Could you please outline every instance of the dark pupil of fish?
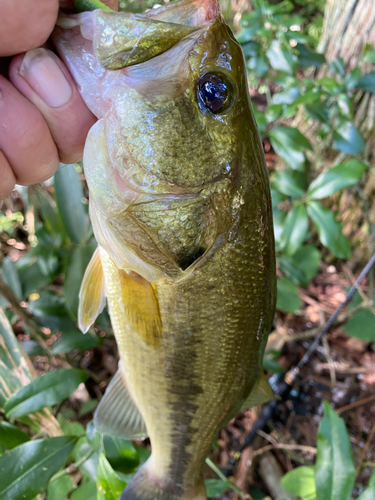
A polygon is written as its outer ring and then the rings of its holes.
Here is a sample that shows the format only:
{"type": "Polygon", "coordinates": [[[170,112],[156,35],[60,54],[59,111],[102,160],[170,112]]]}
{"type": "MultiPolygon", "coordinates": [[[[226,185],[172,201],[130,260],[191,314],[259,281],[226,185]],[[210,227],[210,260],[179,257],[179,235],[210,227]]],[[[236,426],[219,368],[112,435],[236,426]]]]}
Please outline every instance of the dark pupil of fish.
{"type": "Polygon", "coordinates": [[[216,113],[222,110],[227,102],[228,98],[228,88],[224,81],[218,77],[214,75],[205,75],[198,81],[198,95],[200,100],[204,106],[214,113],[216,113]]]}

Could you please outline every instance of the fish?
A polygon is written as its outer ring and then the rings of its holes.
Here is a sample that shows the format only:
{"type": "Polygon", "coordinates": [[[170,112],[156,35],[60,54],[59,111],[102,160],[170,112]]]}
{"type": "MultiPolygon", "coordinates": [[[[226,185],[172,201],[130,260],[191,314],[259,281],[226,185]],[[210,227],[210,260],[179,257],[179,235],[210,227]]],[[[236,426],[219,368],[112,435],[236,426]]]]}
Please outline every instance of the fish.
{"type": "Polygon", "coordinates": [[[96,411],[93,421],[100,432],[127,439],[151,438],[152,454],[124,489],[120,500],[205,500],[203,466],[217,432],[240,411],[273,398],[262,368],[263,353],[275,310],[275,254],[269,181],[260,136],[253,116],[242,49],[222,17],[218,0],[179,0],[138,15],[100,10],[61,17],[53,36],[58,52],[69,68],[86,103],[98,119],[88,134],[82,161],[89,189],[89,210],[98,247],[84,275],[80,293],[79,326],[83,332],[87,331],[107,302],[121,362],[96,411]]]}

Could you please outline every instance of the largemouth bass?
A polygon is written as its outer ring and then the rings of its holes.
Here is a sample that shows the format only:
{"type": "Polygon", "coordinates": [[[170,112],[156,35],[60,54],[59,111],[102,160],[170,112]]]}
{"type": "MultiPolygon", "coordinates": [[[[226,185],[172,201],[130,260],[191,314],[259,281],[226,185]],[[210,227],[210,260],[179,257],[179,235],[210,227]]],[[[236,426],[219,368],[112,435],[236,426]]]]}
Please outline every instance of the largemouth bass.
{"type": "Polygon", "coordinates": [[[251,109],[242,50],[220,14],[218,0],[181,0],[139,15],[133,15],[99,10],[61,19],[54,36],[58,50],[70,69],[88,106],[99,119],[89,132],[84,155],[84,168],[90,192],[90,212],[98,248],[86,272],[81,289],[79,319],[82,331],[88,329],[107,301],[121,360],[119,370],[110,384],[95,414],[95,422],[100,431],[129,439],[150,436],[153,454],[124,490],[120,500],[204,499],[203,465],[217,431],[239,411],[272,398],[262,370],[262,356],[275,308],[275,263],[271,205],[268,178],[260,139],[251,109]]]}

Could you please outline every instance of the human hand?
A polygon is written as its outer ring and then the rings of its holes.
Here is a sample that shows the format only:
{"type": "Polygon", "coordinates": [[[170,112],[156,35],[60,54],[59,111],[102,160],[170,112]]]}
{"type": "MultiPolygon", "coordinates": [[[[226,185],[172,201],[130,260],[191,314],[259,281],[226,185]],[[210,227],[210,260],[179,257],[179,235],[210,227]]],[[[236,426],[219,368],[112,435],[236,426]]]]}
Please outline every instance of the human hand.
{"type": "Polygon", "coordinates": [[[60,162],[72,163],[81,159],[85,140],[89,130],[96,120],[84,103],[68,70],[53,52],[45,48],[37,48],[46,42],[54,27],[57,17],[59,5],[59,0],[0,0],[0,73],[5,76],[0,76],[0,201],[13,190],[15,184],[28,185],[44,181],[53,175],[60,162]],[[9,56],[14,56],[9,65],[9,56]]]}

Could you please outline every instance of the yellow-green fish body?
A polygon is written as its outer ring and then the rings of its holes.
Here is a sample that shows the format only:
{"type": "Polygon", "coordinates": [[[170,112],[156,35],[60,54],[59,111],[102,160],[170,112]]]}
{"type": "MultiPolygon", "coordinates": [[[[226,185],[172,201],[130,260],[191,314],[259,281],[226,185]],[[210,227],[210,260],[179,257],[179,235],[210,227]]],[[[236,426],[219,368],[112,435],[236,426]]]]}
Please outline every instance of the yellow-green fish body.
{"type": "Polygon", "coordinates": [[[216,0],[184,0],[139,16],[100,12],[84,14],[70,22],[73,27],[56,33],[57,45],[71,69],[89,106],[100,119],[90,132],[85,149],[84,166],[90,190],[90,211],[99,247],[86,273],[81,291],[80,324],[86,331],[107,300],[122,363],[98,408],[95,418],[99,430],[129,438],[150,436],[153,454],[126,488],[120,499],[150,499],[205,498],[202,471],[204,462],[217,431],[242,408],[269,398],[262,369],[263,353],[275,306],[275,268],[271,205],[267,174],[261,143],[251,110],[242,51],[221,17],[216,0]],[[129,58],[129,36],[136,32],[139,40],[129,58]],[[152,45],[152,29],[157,35],[158,44],[152,45]]]}

